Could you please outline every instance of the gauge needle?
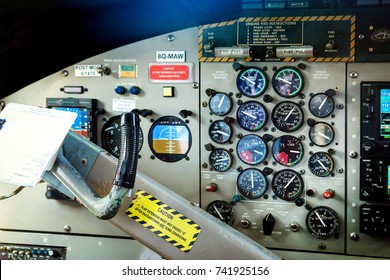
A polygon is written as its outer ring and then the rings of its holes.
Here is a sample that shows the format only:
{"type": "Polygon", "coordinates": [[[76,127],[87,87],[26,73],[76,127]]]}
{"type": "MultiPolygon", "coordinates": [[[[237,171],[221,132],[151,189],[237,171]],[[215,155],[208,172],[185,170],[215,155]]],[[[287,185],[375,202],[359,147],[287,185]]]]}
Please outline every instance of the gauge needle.
{"type": "Polygon", "coordinates": [[[249,113],[244,111],[243,114],[244,114],[254,119],[255,119],[257,118],[253,115],[249,113]]]}
{"type": "Polygon", "coordinates": [[[211,132],[215,133],[216,131],[216,133],[221,134],[227,136],[229,136],[229,134],[223,131],[219,130],[215,130],[211,132]]]}
{"type": "Polygon", "coordinates": [[[331,140],[331,138],[324,134],[320,132],[318,132],[319,135],[327,139],[327,140],[331,140]]]}
{"type": "Polygon", "coordinates": [[[292,182],[296,177],[295,175],[284,187],[285,190],[292,182]]]}
{"type": "Polygon", "coordinates": [[[263,153],[257,150],[254,150],[254,152],[258,154],[263,155],[263,153]]]}
{"type": "Polygon", "coordinates": [[[279,77],[277,79],[286,83],[291,84],[293,83],[289,81],[279,77]]]}
{"type": "Polygon", "coordinates": [[[115,129],[115,127],[111,126],[113,127],[109,127],[105,129],[105,131],[109,131],[115,129]]]}
{"type": "Polygon", "coordinates": [[[315,213],[318,218],[324,227],[326,226],[326,225],[316,210],[315,213]]]}
{"type": "Polygon", "coordinates": [[[254,188],[254,181],[253,172],[251,172],[251,186],[253,190],[254,188]]]}
{"type": "Polygon", "coordinates": [[[327,171],[329,171],[327,167],[319,160],[316,161],[327,171]]]}
{"type": "Polygon", "coordinates": [[[295,153],[299,154],[300,152],[301,151],[291,150],[290,151],[291,153],[295,153]]]}
{"type": "Polygon", "coordinates": [[[322,108],[324,105],[328,97],[326,97],[322,102],[319,107],[319,109],[323,109],[322,108]]]}
{"type": "Polygon", "coordinates": [[[291,111],[290,109],[290,111],[284,120],[284,121],[288,121],[286,120],[288,119],[295,109],[294,107],[291,111]]]}
{"type": "Polygon", "coordinates": [[[230,159],[228,158],[220,158],[222,159],[217,159],[216,162],[225,161],[230,159]]]}
{"type": "Polygon", "coordinates": [[[222,220],[224,220],[223,216],[221,214],[215,205],[213,205],[213,207],[220,218],[222,220]]]}
{"type": "Polygon", "coordinates": [[[218,107],[219,109],[222,105],[225,98],[225,95],[223,95],[218,105],[218,107]]]}
{"type": "Polygon", "coordinates": [[[243,78],[254,85],[255,85],[255,82],[247,78],[248,77],[243,76],[242,78],[243,78]]]}

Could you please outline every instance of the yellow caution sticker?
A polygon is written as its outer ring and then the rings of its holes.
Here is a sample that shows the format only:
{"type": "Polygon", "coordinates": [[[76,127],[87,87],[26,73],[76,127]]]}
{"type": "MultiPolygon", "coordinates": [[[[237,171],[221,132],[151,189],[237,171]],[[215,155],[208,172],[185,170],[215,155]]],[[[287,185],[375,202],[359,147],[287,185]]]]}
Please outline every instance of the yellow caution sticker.
{"type": "Polygon", "coordinates": [[[166,204],[144,191],[137,191],[135,198],[126,211],[126,215],[165,240],[182,251],[185,252],[189,252],[192,248],[201,230],[200,226],[188,218],[166,204]]]}

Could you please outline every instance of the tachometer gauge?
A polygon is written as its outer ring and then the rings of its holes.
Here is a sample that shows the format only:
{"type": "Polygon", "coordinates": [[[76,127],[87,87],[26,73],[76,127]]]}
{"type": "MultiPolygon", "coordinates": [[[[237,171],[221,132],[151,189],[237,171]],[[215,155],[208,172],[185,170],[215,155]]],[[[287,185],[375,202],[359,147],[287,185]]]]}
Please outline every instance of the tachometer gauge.
{"type": "Polygon", "coordinates": [[[304,151],[303,145],[299,138],[289,135],[283,135],[275,140],[272,147],[272,153],[275,160],[280,164],[285,166],[290,167],[294,166],[299,163],[302,159],[304,151]]]}
{"type": "Polygon", "coordinates": [[[237,111],[237,119],[240,126],[244,129],[250,131],[257,131],[261,129],[266,124],[268,116],[266,109],[262,104],[256,101],[247,101],[240,105],[237,111]]]}
{"type": "Polygon", "coordinates": [[[233,103],[231,98],[228,94],[220,92],[216,92],[218,93],[213,94],[210,99],[209,102],[209,106],[212,113],[218,116],[224,116],[230,113],[231,109],[232,111],[233,103]]]}
{"type": "Polygon", "coordinates": [[[209,135],[211,139],[212,140],[217,143],[221,144],[226,143],[231,139],[232,135],[232,129],[231,125],[222,120],[217,120],[212,123],[211,124],[209,128],[209,135]]]}
{"type": "Polygon", "coordinates": [[[252,134],[248,134],[241,138],[237,144],[237,153],[240,160],[247,164],[251,165],[255,165],[259,164],[264,161],[267,155],[267,147],[265,142],[260,136],[252,134]]]}
{"type": "Polygon", "coordinates": [[[284,200],[289,201],[294,200],[300,196],[304,188],[303,180],[299,173],[293,170],[289,169],[284,169],[277,172],[273,177],[271,185],[272,185],[272,189],[276,196],[284,200]]]}
{"type": "Polygon", "coordinates": [[[309,169],[313,174],[319,177],[325,177],[331,174],[334,168],[334,161],[332,157],[329,153],[325,152],[316,152],[310,156],[308,163],[309,169]]]}
{"type": "Polygon", "coordinates": [[[313,144],[322,147],[329,145],[333,140],[335,136],[334,130],[330,124],[323,122],[319,122],[317,123],[316,123],[310,128],[309,133],[309,138],[313,144]]]}
{"type": "Polygon", "coordinates": [[[300,106],[293,102],[288,101],[284,101],[277,104],[274,108],[272,112],[271,117],[272,121],[276,128],[284,132],[291,132],[295,131],[299,129],[303,123],[304,117],[303,112],[300,106]]]}
{"type": "Polygon", "coordinates": [[[306,220],[306,225],[309,232],[314,236],[321,239],[326,239],[332,236],[337,232],[339,225],[339,221],[338,214],[332,209],[328,207],[324,206],[319,206],[311,209],[307,215],[306,220]]]}
{"type": "Polygon", "coordinates": [[[240,173],[237,179],[237,188],[240,194],[246,198],[251,199],[255,199],[259,198],[264,195],[267,189],[267,181],[265,175],[259,170],[254,168],[250,168],[245,170],[240,173]]]}
{"type": "Polygon", "coordinates": [[[309,109],[312,114],[317,117],[322,118],[329,117],[327,116],[331,115],[334,109],[335,105],[333,99],[329,96],[324,93],[317,93],[310,98],[309,103],[309,109]]]}
{"type": "Polygon", "coordinates": [[[234,210],[230,204],[228,202],[220,200],[215,200],[210,203],[206,208],[206,212],[207,212],[229,225],[233,225],[235,218],[235,214],[234,210]]]}
{"type": "Polygon", "coordinates": [[[257,97],[261,95],[266,89],[268,85],[268,79],[266,75],[260,68],[254,67],[249,67],[241,70],[237,77],[236,84],[239,91],[244,95],[248,97],[257,97]]]}
{"type": "Polygon", "coordinates": [[[209,159],[209,163],[211,168],[216,171],[221,172],[225,172],[229,170],[232,165],[232,157],[231,153],[227,150],[222,148],[216,148],[210,152],[209,159]]]}
{"type": "MultiPolygon", "coordinates": [[[[120,119],[120,115],[114,116],[107,120],[104,124],[102,128],[101,135],[102,148],[104,149],[114,156],[119,158],[120,154],[121,144],[121,138],[120,119]]],[[[141,150],[143,143],[143,133],[140,127],[139,136],[139,150],[141,150]]]]}
{"type": "Polygon", "coordinates": [[[287,67],[282,67],[277,70],[274,74],[272,80],[272,86],[275,92],[279,95],[286,98],[291,98],[299,94],[302,90],[304,85],[304,81],[302,73],[297,69],[293,67],[285,66],[287,67]]]}

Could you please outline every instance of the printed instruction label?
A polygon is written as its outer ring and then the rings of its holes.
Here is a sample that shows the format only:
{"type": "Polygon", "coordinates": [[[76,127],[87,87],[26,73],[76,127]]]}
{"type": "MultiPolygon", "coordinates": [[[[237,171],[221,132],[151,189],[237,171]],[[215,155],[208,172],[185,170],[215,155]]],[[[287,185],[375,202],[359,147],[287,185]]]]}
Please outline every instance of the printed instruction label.
{"type": "Polygon", "coordinates": [[[174,246],[185,252],[189,252],[192,248],[201,230],[200,226],[174,209],[144,191],[138,191],[133,201],[130,205],[126,212],[126,215],[165,240],[174,246]]]}

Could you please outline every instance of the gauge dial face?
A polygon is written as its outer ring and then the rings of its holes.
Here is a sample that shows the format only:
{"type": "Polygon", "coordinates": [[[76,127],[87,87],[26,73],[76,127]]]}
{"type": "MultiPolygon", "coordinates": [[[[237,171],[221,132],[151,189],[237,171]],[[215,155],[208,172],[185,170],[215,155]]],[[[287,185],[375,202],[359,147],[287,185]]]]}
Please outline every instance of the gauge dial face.
{"type": "Polygon", "coordinates": [[[283,135],[275,140],[272,147],[272,153],[275,160],[280,164],[285,166],[290,167],[294,166],[299,163],[302,159],[304,151],[303,145],[299,138],[289,135],[283,135]]]}
{"type": "Polygon", "coordinates": [[[186,157],[191,147],[192,141],[192,136],[189,128],[185,122],[178,118],[173,116],[165,116],[156,120],[151,127],[149,132],[148,139],[149,145],[154,155],[161,160],[167,162],[175,162],[180,160],[186,157]]]}
{"type": "Polygon", "coordinates": [[[218,120],[211,123],[211,124],[209,128],[209,135],[211,139],[212,140],[217,143],[221,144],[226,143],[231,139],[232,135],[232,129],[231,125],[226,123],[222,120],[218,120]]]}
{"type": "Polygon", "coordinates": [[[325,177],[331,174],[334,168],[334,161],[332,157],[329,153],[325,152],[317,152],[313,154],[312,154],[309,159],[308,164],[310,171],[315,175],[319,177],[325,177]]]}
{"type": "Polygon", "coordinates": [[[306,225],[309,232],[314,236],[321,239],[326,239],[332,236],[337,232],[339,225],[339,219],[337,213],[332,209],[328,207],[324,206],[319,206],[311,209],[307,215],[306,220],[306,225]]]}
{"type": "Polygon", "coordinates": [[[275,92],[279,95],[286,98],[291,98],[299,94],[303,90],[304,81],[302,73],[297,69],[293,67],[287,67],[283,67],[278,69],[274,74],[272,80],[272,85],[275,92]]]}
{"type": "Polygon", "coordinates": [[[235,213],[233,208],[232,207],[228,202],[220,200],[214,200],[216,201],[212,201],[206,208],[206,211],[219,219],[229,225],[233,225],[235,218],[235,213]]]}
{"type": "Polygon", "coordinates": [[[247,101],[242,104],[237,111],[237,119],[240,126],[244,129],[248,131],[257,131],[261,129],[266,124],[268,117],[267,111],[264,106],[260,103],[256,101],[247,101]]]}
{"type": "Polygon", "coordinates": [[[230,113],[232,109],[233,105],[232,99],[231,98],[228,94],[224,93],[218,92],[211,97],[209,101],[209,106],[212,113],[218,116],[224,116],[230,113]]]}
{"type": "Polygon", "coordinates": [[[256,67],[245,68],[240,71],[237,77],[236,84],[239,91],[244,95],[248,97],[257,97],[264,93],[268,85],[268,79],[265,73],[260,69],[256,67]]]}
{"type": "Polygon", "coordinates": [[[299,173],[293,170],[289,169],[284,169],[279,171],[273,176],[272,183],[272,189],[276,196],[284,200],[289,201],[294,200],[300,196],[304,188],[303,180],[299,173]]]}
{"type": "Polygon", "coordinates": [[[333,140],[335,136],[335,133],[333,128],[330,124],[323,122],[318,122],[311,127],[309,131],[309,138],[313,144],[322,147],[329,145],[333,140]]]}
{"type": "Polygon", "coordinates": [[[260,136],[252,134],[248,134],[250,135],[246,135],[240,139],[237,145],[237,153],[240,160],[247,164],[252,165],[257,165],[264,161],[267,155],[267,146],[264,140],[260,136]]]}
{"type": "MultiPolygon", "coordinates": [[[[121,137],[120,120],[120,116],[113,116],[103,124],[101,135],[102,147],[104,149],[114,156],[119,158],[120,154],[121,144],[121,137]]],[[[139,151],[141,150],[143,143],[143,133],[140,127],[139,136],[139,151]]]]}
{"type": "Polygon", "coordinates": [[[250,168],[245,170],[240,173],[237,179],[237,188],[240,194],[246,198],[251,199],[255,199],[259,198],[264,195],[267,189],[267,181],[265,175],[259,170],[254,168],[250,168]]]}
{"type": "Polygon", "coordinates": [[[292,132],[297,130],[301,127],[303,123],[304,117],[303,111],[299,105],[293,102],[288,101],[284,101],[277,104],[274,108],[272,112],[271,118],[273,123],[276,128],[284,132],[292,132]]]}
{"type": "Polygon", "coordinates": [[[332,114],[333,111],[335,106],[334,102],[332,98],[327,96],[325,93],[317,93],[310,98],[309,103],[309,109],[312,114],[317,117],[322,118],[328,117],[328,116],[332,114]]]}
{"type": "Polygon", "coordinates": [[[232,165],[232,157],[231,153],[227,150],[222,148],[219,148],[212,150],[209,156],[209,163],[211,168],[216,171],[221,172],[225,172],[229,170],[232,165]]]}

